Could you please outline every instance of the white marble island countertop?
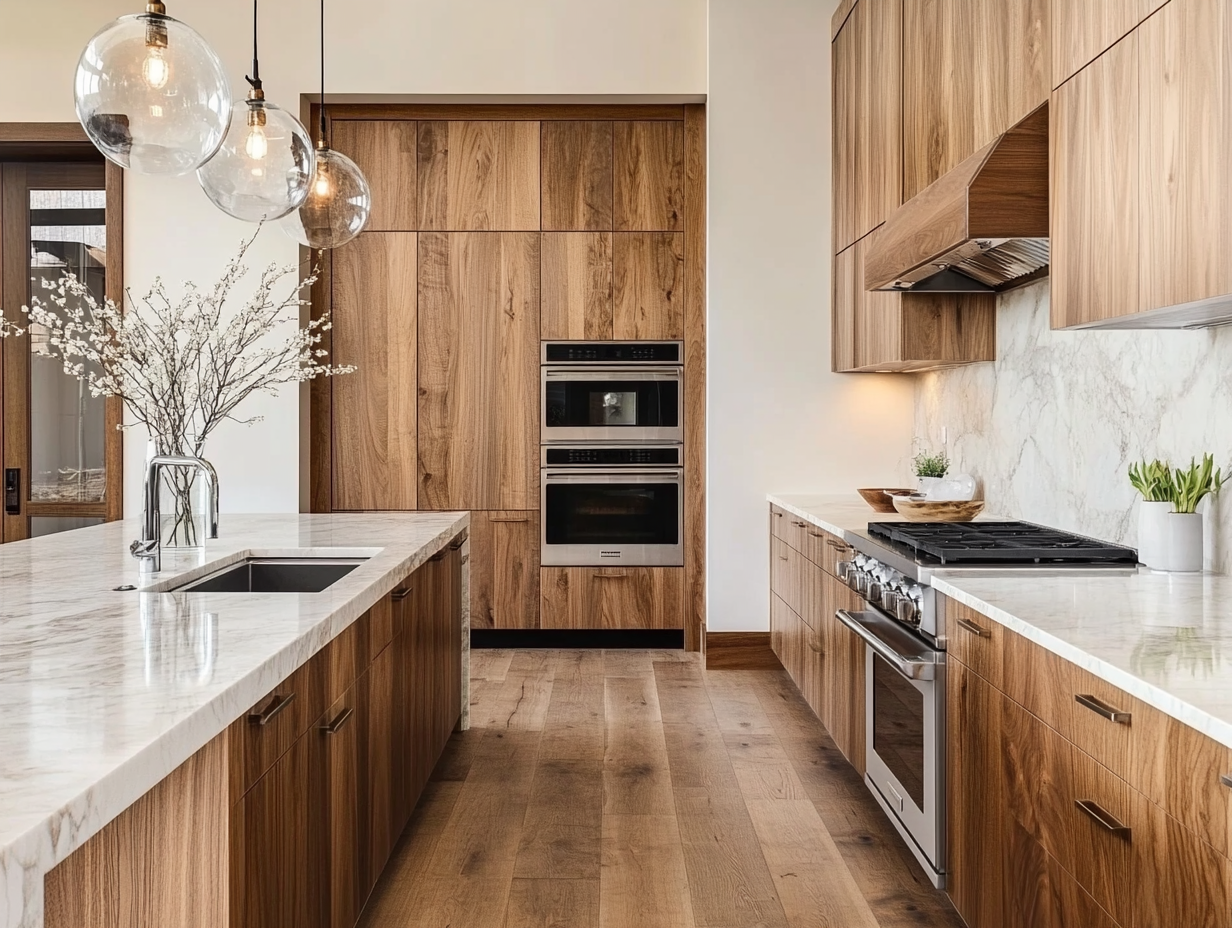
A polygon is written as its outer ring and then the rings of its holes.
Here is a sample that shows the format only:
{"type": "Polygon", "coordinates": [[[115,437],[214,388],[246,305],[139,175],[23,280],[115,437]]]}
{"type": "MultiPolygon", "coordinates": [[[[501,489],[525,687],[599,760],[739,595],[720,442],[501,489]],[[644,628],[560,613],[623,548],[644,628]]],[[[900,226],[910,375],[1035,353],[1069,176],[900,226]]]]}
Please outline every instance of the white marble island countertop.
{"type": "MultiPolygon", "coordinates": [[[[1232,577],[1213,574],[1165,574],[1144,568],[1098,573],[1057,569],[936,570],[932,587],[1068,660],[1226,746],[1232,747],[1232,577]]],[[[848,538],[852,532],[865,530],[869,521],[896,520],[896,516],[876,513],[855,495],[769,495],[769,501],[837,536],[848,538]]]]}
{"type": "Polygon", "coordinates": [[[134,520],[0,546],[0,786],[0,928],[39,928],[43,922],[43,875],[224,729],[470,525],[467,512],[439,513],[223,516],[219,538],[195,556],[164,549],[162,572],[145,576],[126,549],[140,529],[134,520]],[[247,556],[363,556],[369,559],[324,592],[311,594],[141,592],[201,575],[247,556]],[[133,592],[114,591],[127,583],[139,587],[133,592]]]}

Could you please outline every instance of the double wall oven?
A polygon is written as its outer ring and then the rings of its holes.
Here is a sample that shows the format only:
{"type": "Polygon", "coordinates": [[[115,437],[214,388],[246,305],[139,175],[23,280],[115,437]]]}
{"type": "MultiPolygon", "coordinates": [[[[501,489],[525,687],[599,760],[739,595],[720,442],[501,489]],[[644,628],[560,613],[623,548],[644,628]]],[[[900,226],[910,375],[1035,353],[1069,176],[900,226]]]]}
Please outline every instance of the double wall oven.
{"type": "Polygon", "coordinates": [[[682,344],[678,342],[545,342],[542,349],[541,390],[541,469],[542,511],[541,563],[546,566],[683,566],[683,435],[682,344]]]}

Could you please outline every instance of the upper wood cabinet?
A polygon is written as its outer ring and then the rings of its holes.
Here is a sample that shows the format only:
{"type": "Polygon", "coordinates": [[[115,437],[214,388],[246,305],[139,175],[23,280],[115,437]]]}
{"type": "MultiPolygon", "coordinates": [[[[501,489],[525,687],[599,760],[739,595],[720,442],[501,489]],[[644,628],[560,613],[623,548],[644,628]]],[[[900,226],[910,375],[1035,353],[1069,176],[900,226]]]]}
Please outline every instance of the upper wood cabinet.
{"type": "Polygon", "coordinates": [[[672,120],[658,121],[616,122],[614,128],[614,230],[619,231],[683,231],[685,221],[684,200],[684,123],[672,120]]]}
{"type": "Polygon", "coordinates": [[[680,339],[684,337],[684,234],[667,232],[651,233],[617,233],[613,237],[613,334],[617,340],[680,339]]]}
{"type": "Polygon", "coordinates": [[[1053,87],[1059,87],[1081,69],[1125,36],[1167,0],[1052,0],[1052,37],[1053,87]]]}
{"type": "Polygon", "coordinates": [[[1047,101],[1051,85],[1050,0],[902,0],[902,84],[903,200],[908,200],[1047,101]]]}
{"type": "Polygon", "coordinates": [[[539,388],[540,237],[538,233],[421,233],[419,239],[419,416],[418,445],[419,509],[524,510],[538,508],[539,468],[538,392],[539,388]]]}
{"type": "Polygon", "coordinates": [[[330,379],[332,398],[333,509],[339,510],[412,510],[417,508],[416,437],[417,409],[417,311],[416,234],[399,232],[367,232],[332,255],[333,306],[332,362],[340,365],[355,364],[356,372],[330,379]]]}
{"type": "Polygon", "coordinates": [[[542,127],[541,155],[542,159],[542,228],[546,231],[611,231],[613,227],[613,123],[602,121],[543,121],[542,127]]]}
{"type": "Polygon", "coordinates": [[[833,50],[834,194],[833,249],[836,254],[883,222],[902,201],[901,60],[902,13],[901,0],[859,0],[834,39],[833,50]]]}
{"type": "Polygon", "coordinates": [[[419,220],[421,230],[450,231],[477,231],[538,230],[540,226],[540,123],[532,121],[426,121],[418,123],[417,187],[419,220]]]}
{"type": "Polygon", "coordinates": [[[613,338],[613,257],[612,232],[544,232],[542,243],[542,294],[541,335],[542,339],[585,340],[608,340],[613,338]]]}
{"type": "Polygon", "coordinates": [[[330,123],[331,144],[334,149],[352,159],[362,171],[369,182],[372,199],[371,214],[365,231],[414,231],[418,229],[416,179],[417,123],[406,120],[356,120],[336,119],[330,123]]]}

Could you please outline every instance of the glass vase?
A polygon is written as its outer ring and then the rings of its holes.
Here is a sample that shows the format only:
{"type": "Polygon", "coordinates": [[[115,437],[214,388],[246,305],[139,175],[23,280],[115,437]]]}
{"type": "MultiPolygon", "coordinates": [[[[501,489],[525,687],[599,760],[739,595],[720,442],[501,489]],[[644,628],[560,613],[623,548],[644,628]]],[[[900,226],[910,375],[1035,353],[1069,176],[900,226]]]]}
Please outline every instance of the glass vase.
{"type": "Polygon", "coordinates": [[[170,466],[161,469],[159,493],[160,532],[162,548],[193,549],[203,548],[207,537],[207,501],[206,482],[198,468],[170,466]]]}

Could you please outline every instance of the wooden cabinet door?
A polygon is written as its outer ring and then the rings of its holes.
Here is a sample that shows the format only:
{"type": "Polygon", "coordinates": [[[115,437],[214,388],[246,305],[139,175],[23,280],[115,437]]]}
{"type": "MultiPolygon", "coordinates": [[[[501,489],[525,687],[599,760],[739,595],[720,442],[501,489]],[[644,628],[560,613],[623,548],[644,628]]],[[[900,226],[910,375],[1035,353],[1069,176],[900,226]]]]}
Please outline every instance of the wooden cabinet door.
{"type": "Polygon", "coordinates": [[[554,232],[542,234],[542,313],[541,338],[546,339],[585,340],[604,340],[613,338],[613,258],[612,232],[554,232]]]}
{"type": "Polygon", "coordinates": [[[325,828],[325,786],[322,769],[316,762],[315,733],[310,731],[298,739],[234,806],[232,821],[232,928],[318,928],[325,919],[327,892],[322,876],[322,863],[326,858],[323,843],[325,828]]]}
{"type": "Polygon", "coordinates": [[[415,389],[417,374],[416,237],[414,233],[369,232],[334,253],[332,269],[333,311],[332,362],[341,365],[355,364],[356,372],[330,379],[332,397],[333,509],[338,510],[413,510],[417,507],[416,440],[417,408],[415,389]]]}
{"type": "Polygon", "coordinates": [[[527,233],[421,233],[419,240],[419,358],[418,503],[420,509],[531,510],[539,505],[539,235],[527,233]]]}
{"type": "Polygon", "coordinates": [[[578,121],[548,120],[541,123],[542,227],[544,231],[611,231],[613,227],[613,123],[608,121],[578,121]]]}
{"type": "Polygon", "coordinates": [[[1142,796],[1137,796],[1139,831],[1133,835],[1136,863],[1132,885],[1135,889],[1134,924],[1143,928],[1168,928],[1184,925],[1198,925],[1225,928],[1232,924],[1232,863],[1161,809],[1142,796]]]}
{"type": "Polygon", "coordinates": [[[881,224],[902,203],[902,0],[860,0],[844,30],[855,22],[860,43],[857,95],[858,106],[857,125],[856,198],[857,236],[865,235],[881,224]]]}
{"type": "Polygon", "coordinates": [[[472,512],[471,517],[470,540],[471,628],[529,629],[539,627],[540,537],[539,512],[503,512],[472,512]]]}
{"type": "Polygon", "coordinates": [[[972,5],[975,20],[972,52],[974,57],[973,92],[974,119],[973,128],[973,152],[983,146],[1015,125],[1048,100],[1051,87],[1051,0],[976,0],[972,5]]]}
{"type": "Polygon", "coordinates": [[[575,567],[571,568],[543,568],[541,582],[541,622],[543,628],[581,629],[683,629],[683,568],[668,567],[620,568],[575,567]]]}
{"type": "Polygon", "coordinates": [[[1227,177],[1227,166],[1232,159],[1232,142],[1229,137],[1229,96],[1232,91],[1232,51],[1228,51],[1232,13],[1227,4],[1205,0],[1172,0],[1138,27],[1139,161],[1139,311],[1144,311],[1203,300],[1232,292],[1232,268],[1227,259],[1232,237],[1228,218],[1232,209],[1232,184],[1227,177]]]}
{"type": "Polygon", "coordinates": [[[658,340],[683,338],[684,276],[684,233],[638,233],[615,233],[613,241],[613,337],[619,340],[658,340]]]}
{"type": "Polygon", "coordinates": [[[367,896],[366,877],[366,843],[362,840],[361,817],[361,779],[363,771],[360,755],[360,729],[363,723],[356,713],[360,710],[357,687],[353,685],[326,712],[315,731],[309,731],[305,737],[312,740],[314,751],[319,752],[326,784],[326,839],[324,858],[326,873],[322,884],[328,888],[329,899],[327,924],[333,928],[353,928],[367,896]]]}
{"type": "MultiPolygon", "coordinates": [[[[857,257],[856,246],[852,245],[834,256],[832,268],[831,327],[832,368],[833,372],[844,372],[856,369],[856,348],[855,344],[856,316],[860,303],[861,290],[857,285],[857,257]]],[[[836,161],[842,156],[836,147],[835,152],[836,161]]]]}
{"type": "Polygon", "coordinates": [[[857,207],[858,89],[860,75],[862,36],[860,21],[852,14],[844,24],[832,43],[832,171],[833,179],[832,250],[837,255],[857,240],[860,220],[857,207]]]}
{"type": "Polygon", "coordinates": [[[417,123],[406,120],[356,120],[333,118],[330,125],[332,148],[352,159],[363,172],[371,187],[371,211],[366,231],[414,231],[418,229],[416,180],[417,123]]]}
{"type": "MultiPolygon", "coordinates": [[[[862,776],[866,768],[865,746],[866,646],[854,633],[839,621],[835,620],[827,626],[825,647],[828,658],[828,679],[827,694],[829,705],[830,733],[838,748],[862,776]]],[[[858,608],[858,603],[849,597],[839,608],[858,608]]]]}
{"type": "Polygon", "coordinates": [[[619,231],[683,231],[685,222],[684,203],[684,121],[664,120],[657,121],[615,122],[613,134],[614,166],[614,230],[619,231]]]}
{"type": "Polygon", "coordinates": [[[1051,220],[1051,315],[1053,328],[1064,328],[1136,312],[1139,306],[1139,195],[1138,172],[1139,134],[1139,36],[1132,33],[1054,92],[1050,106],[1051,220]]]}
{"type": "Polygon", "coordinates": [[[995,928],[1005,925],[1002,862],[1005,852],[1005,841],[1000,704],[1002,697],[989,683],[955,659],[947,663],[946,697],[947,729],[946,734],[947,890],[956,908],[970,928],[995,928]]]}
{"type": "Polygon", "coordinates": [[[1080,70],[1128,34],[1166,0],[1052,0],[1052,23],[1051,36],[1052,58],[1052,86],[1059,87],[1080,70]]]}
{"type": "Polygon", "coordinates": [[[540,229],[540,123],[528,121],[454,121],[426,121],[418,123],[417,189],[420,229],[437,231],[519,231],[540,229]]]}
{"type": "Polygon", "coordinates": [[[394,745],[395,649],[387,646],[375,659],[357,685],[361,688],[361,704],[364,710],[361,721],[364,746],[363,769],[367,779],[360,788],[366,799],[363,807],[366,814],[367,859],[365,869],[369,882],[362,887],[364,900],[383,870],[396,841],[393,760],[394,745]]]}

